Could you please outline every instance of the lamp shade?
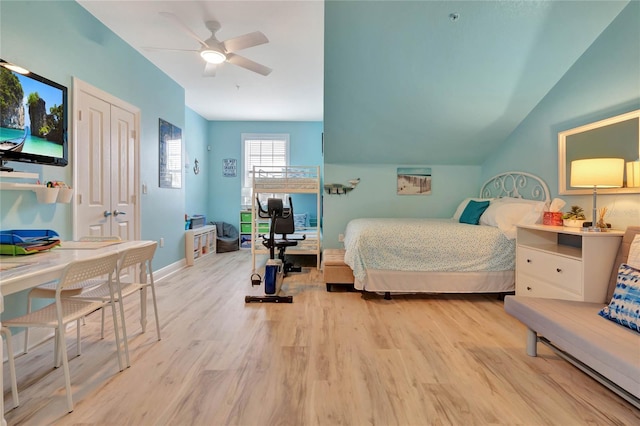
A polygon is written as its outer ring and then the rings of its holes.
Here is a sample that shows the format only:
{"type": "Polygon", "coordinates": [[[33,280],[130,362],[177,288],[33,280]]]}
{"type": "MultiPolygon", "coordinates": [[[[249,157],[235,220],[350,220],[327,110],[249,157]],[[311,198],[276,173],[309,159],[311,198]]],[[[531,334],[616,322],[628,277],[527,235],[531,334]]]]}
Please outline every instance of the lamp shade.
{"type": "Polygon", "coordinates": [[[629,162],[626,163],[627,183],[627,187],[640,187],[640,159],[635,161],[629,162]]]}
{"type": "Polygon", "coordinates": [[[571,180],[570,184],[572,187],[605,188],[610,188],[621,187],[623,183],[624,167],[624,159],[620,158],[595,158],[587,159],[575,160],[571,162],[571,180]]]}

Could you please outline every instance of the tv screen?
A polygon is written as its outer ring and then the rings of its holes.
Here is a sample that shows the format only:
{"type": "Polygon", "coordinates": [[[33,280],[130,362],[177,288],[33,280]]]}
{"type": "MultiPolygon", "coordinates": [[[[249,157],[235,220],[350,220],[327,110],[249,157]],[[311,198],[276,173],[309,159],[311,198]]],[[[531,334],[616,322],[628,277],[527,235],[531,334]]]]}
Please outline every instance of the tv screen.
{"type": "Polygon", "coordinates": [[[66,166],[68,162],[67,127],[67,88],[59,84],[0,59],[0,159],[2,163],[2,170],[12,170],[4,166],[5,161],[12,161],[61,166],[66,166]]]}

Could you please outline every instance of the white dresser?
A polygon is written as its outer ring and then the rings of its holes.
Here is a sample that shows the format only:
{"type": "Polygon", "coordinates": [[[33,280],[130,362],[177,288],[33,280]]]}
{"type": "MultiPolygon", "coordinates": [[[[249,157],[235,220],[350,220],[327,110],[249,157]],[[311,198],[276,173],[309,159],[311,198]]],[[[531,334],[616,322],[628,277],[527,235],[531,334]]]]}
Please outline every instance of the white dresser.
{"type": "Polygon", "coordinates": [[[625,232],[613,230],[606,232],[585,232],[578,228],[538,225],[518,226],[517,233],[516,262],[516,295],[604,303],[610,276],[615,258],[625,232]]]}

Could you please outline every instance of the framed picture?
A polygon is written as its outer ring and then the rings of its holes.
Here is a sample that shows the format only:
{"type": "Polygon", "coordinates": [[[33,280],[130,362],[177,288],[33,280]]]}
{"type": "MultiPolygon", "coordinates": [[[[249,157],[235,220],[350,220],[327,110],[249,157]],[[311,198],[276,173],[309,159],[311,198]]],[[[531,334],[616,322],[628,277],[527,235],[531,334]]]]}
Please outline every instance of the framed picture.
{"type": "Polygon", "coordinates": [[[237,160],[232,158],[226,158],[228,159],[223,159],[223,176],[226,177],[236,177],[237,175],[237,160]]]}
{"type": "Polygon", "coordinates": [[[397,195],[431,195],[431,168],[417,167],[402,167],[397,169],[397,195]]]}
{"type": "Polygon", "coordinates": [[[182,136],[181,129],[162,119],[159,119],[159,188],[182,188],[182,136]]]}

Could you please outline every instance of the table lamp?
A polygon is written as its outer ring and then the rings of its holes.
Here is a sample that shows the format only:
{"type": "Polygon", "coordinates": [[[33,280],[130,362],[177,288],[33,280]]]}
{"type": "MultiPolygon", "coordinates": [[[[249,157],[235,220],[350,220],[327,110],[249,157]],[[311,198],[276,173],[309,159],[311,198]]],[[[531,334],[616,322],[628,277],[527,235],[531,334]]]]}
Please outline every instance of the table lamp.
{"type": "Polygon", "coordinates": [[[640,187],[640,159],[626,163],[627,183],[626,187],[640,187]]]}
{"type": "Polygon", "coordinates": [[[622,187],[625,161],[621,158],[592,158],[588,159],[575,160],[571,162],[571,173],[570,184],[572,187],[585,188],[593,188],[593,209],[591,226],[586,230],[595,232],[602,231],[606,231],[606,227],[601,229],[597,224],[596,192],[598,188],[611,188],[622,187]]]}

